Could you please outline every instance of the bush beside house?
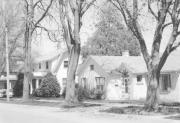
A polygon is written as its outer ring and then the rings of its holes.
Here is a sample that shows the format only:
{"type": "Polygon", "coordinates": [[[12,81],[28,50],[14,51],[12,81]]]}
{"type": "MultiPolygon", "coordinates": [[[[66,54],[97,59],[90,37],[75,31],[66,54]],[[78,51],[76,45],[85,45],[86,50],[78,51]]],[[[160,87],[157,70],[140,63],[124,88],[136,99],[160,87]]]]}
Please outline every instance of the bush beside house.
{"type": "Polygon", "coordinates": [[[56,77],[50,73],[48,73],[42,81],[42,84],[41,82],[40,87],[33,92],[33,96],[40,97],[59,97],[60,95],[60,86],[58,82],[57,81],[56,77]]]}
{"type": "Polygon", "coordinates": [[[13,89],[13,93],[15,97],[21,97],[23,94],[23,86],[24,74],[20,73],[18,75],[18,80],[17,80],[15,85],[13,89]]]}

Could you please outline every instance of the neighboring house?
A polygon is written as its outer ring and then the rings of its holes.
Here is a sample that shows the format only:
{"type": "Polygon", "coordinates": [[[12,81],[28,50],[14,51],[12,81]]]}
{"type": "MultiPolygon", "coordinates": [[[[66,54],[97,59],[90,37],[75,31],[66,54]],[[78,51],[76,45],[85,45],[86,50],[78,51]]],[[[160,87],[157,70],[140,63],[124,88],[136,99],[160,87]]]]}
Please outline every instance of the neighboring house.
{"type": "Polygon", "coordinates": [[[68,53],[67,51],[61,52],[63,51],[59,52],[58,52],[51,55],[43,56],[40,58],[36,58],[34,61],[33,76],[34,77],[31,84],[30,85],[30,91],[31,95],[32,93],[35,89],[39,88],[39,86],[42,80],[47,73],[50,72],[54,75],[56,76],[57,80],[60,85],[61,89],[60,94],[62,94],[66,85],[67,77],[68,63],[69,65],[68,57],[68,53]]]}
{"type": "MultiPolygon", "coordinates": [[[[52,72],[55,76],[56,75],[58,81],[61,87],[61,89],[60,94],[61,94],[63,93],[66,86],[67,80],[67,74],[69,62],[68,55],[69,57],[69,53],[67,51],[63,53],[62,54],[58,59],[55,60],[57,61],[54,61],[53,66],[52,72]]],[[[80,55],[79,62],[80,65],[82,61],[81,56],[80,55]]],[[[76,77],[76,83],[78,83],[77,76],[76,77]]]]}
{"type": "MultiPolygon", "coordinates": [[[[10,84],[9,82],[10,86],[9,84],[10,90],[12,90],[16,83],[18,74],[20,73],[18,72],[21,72],[23,68],[23,64],[22,61],[14,60],[12,61],[14,62],[10,62],[9,69],[10,74],[9,76],[10,84]]],[[[7,85],[6,74],[6,68],[4,68],[4,69],[0,74],[0,90],[3,89],[7,89],[7,85]]],[[[2,67],[1,69],[3,69],[2,67]]]]}
{"type": "Polygon", "coordinates": [[[61,58],[61,53],[57,52],[49,55],[43,56],[42,56],[35,58],[34,57],[33,64],[33,69],[32,67],[33,73],[32,71],[33,75],[33,78],[31,83],[30,84],[30,94],[32,94],[35,89],[39,88],[40,84],[41,83],[43,78],[47,75],[47,73],[51,72],[52,74],[53,65],[55,60],[56,61],[60,56],[61,58]]]}
{"type": "MultiPolygon", "coordinates": [[[[106,100],[143,100],[146,98],[147,86],[147,70],[146,65],[142,56],[130,56],[129,57],[128,52],[124,52],[122,56],[89,56],[79,68],[78,71],[78,76],[79,84],[84,87],[90,90],[96,89],[105,93],[105,96],[106,100]]],[[[168,58],[166,63],[162,69],[160,80],[160,99],[164,101],[167,101],[180,102],[180,66],[180,53],[176,52],[174,52],[168,58]]]]}
{"type": "Polygon", "coordinates": [[[59,83],[61,88],[60,93],[61,94],[63,93],[66,85],[67,79],[67,72],[69,63],[68,56],[68,52],[66,51],[59,57],[57,58],[59,59],[55,59],[57,60],[53,62],[52,71],[52,72],[56,77],[59,83]]]}

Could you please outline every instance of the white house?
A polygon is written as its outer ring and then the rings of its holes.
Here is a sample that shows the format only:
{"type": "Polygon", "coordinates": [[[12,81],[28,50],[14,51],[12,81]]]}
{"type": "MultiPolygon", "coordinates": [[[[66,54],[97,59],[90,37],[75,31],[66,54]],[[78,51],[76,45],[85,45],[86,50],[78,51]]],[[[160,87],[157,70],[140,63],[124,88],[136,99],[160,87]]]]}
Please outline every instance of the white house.
{"type": "MultiPolygon", "coordinates": [[[[60,94],[62,94],[65,88],[67,80],[67,73],[69,61],[68,58],[68,51],[64,51],[63,53],[62,51],[51,55],[45,56],[39,57],[41,58],[36,58],[34,62],[35,62],[34,66],[33,73],[34,78],[31,84],[30,85],[30,93],[32,93],[34,89],[38,88],[41,82],[43,77],[49,72],[56,76],[57,80],[60,85],[61,89],[60,94]]],[[[79,60],[80,62],[78,63],[81,63],[81,60],[79,60]]]]}
{"type": "MultiPolygon", "coordinates": [[[[85,61],[79,68],[78,72],[78,76],[80,85],[89,89],[96,89],[101,91],[105,93],[105,96],[106,100],[144,100],[146,96],[147,87],[146,86],[147,72],[146,65],[142,56],[129,56],[127,52],[125,52],[123,56],[89,56],[85,61]]],[[[174,52],[168,58],[166,63],[161,72],[160,83],[160,99],[164,101],[167,101],[180,102],[180,66],[180,52],[174,52]]]]}
{"type": "Polygon", "coordinates": [[[32,72],[33,70],[32,74],[33,72],[33,79],[31,83],[30,84],[30,94],[32,94],[32,93],[35,89],[39,88],[39,86],[42,80],[47,74],[47,73],[52,72],[53,68],[52,67],[54,63],[54,61],[56,61],[60,56],[61,58],[61,53],[57,52],[55,53],[54,53],[50,55],[42,56],[34,58],[33,63],[32,72]]]}
{"type": "MultiPolygon", "coordinates": [[[[10,90],[12,90],[14,86],[15,85],[18,78],[17,75],[20,74],[18,73],[22,71],[23,67],[22,61],[21,61],[18,59],[14,59],[14,60],[10,62],[10,66],[9,71],[10,73],[9,78],[10,82],[9,84],[10,90]]],[[[0,90],[2,89],[6,89],[7,87],[6,71],[6,67],[4,70],[2,66],[0,66],[2,71],[1,70],[0,77],[0,90]]]]}

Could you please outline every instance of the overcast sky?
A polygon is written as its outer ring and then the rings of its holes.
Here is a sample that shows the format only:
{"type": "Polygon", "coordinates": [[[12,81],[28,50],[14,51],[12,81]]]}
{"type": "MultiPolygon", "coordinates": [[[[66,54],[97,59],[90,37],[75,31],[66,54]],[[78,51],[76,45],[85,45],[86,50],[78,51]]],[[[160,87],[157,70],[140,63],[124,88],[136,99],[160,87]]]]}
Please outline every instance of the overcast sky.
{"type": "MultiPolygon", "coordinates": [[[[98,14],[102,11],[99,9],[103,6],[105,6],[104,0],[97,0],[96,6],[92,6],[83,17],[83,26],[82,26],[80,35],[81,39],[82,45],[86,42],[88,38],[92,36],[93,32],[96,30],[95,25],[98,21],[98,14]]],[[[142,13],[144,17],[140,18],[140,24],[143,28],[143,35],[146,41],[146,42],[149,52],[151,51],[151,47],[153,38],[154,32],[156,26],[156,22],[152,20],[151,21],[152,17],[147,14],[149,13],[147,7],[145,7],[142,12],[142,13]]],[[[65,50],[61,48],[59,49],[57,47],[57,43],[50,41],[46,33],[44,32],[43,36],[38,40],[33,42],[33,51],[38,52],[40,53],[38,54],[45,55],[50,54],[54,52],[57,52],[57,50],[61,50],[61,51],[65,50]]],[[[163,34],[163,40],[161,46],[161,52],[163,51],[166,45],[169,38],[170,30],[170,28],[169,28],[165,30],[163,34]]],[[[47,20],[44,22],[46,26],[49,24],[49,27],[53,28],[57,28],[57,25],[52,23],[51,21],[48,21],[48,23],[47,20]]],[[[58,17],[58,13],[56,16],[58,17]]]]}

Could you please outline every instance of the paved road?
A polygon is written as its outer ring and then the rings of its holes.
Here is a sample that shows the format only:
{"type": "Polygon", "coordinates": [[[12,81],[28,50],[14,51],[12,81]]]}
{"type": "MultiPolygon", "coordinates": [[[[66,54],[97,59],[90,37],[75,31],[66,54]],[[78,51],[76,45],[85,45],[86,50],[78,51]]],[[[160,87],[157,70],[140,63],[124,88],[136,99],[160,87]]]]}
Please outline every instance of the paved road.
{"type": "Polygon", "coordinates": [[[100,114],[86,113],[75,111],[77,112],[67,111],[62,111],[64,110],[58,108],[54,108],[38,106],[28,106],[22,105],[10,104],[0,103],[0,123],[179,123],[180,120],[165,119],[164,117],[155,116],[149,117],[151,116],[136,116],[120,115],[100,114]]]}

